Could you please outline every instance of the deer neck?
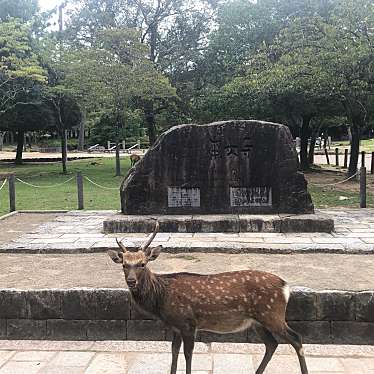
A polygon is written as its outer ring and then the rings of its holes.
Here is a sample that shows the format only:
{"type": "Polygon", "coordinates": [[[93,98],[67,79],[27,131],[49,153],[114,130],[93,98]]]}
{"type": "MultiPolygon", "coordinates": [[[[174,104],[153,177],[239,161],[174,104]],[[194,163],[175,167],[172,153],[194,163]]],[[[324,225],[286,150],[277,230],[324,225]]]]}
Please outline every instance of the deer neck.
{"type": "Polygon", "coordinates": [[[139,307],[147,312],[155,315],[159,315],[160,309],[162,305],[165,292],[165,286],[162,278],[153,273],[147,268],[146,268],[142,275],[138,280],[138,285],[136,289],[130,291],[132,297],[135,302],[139,307]]]}

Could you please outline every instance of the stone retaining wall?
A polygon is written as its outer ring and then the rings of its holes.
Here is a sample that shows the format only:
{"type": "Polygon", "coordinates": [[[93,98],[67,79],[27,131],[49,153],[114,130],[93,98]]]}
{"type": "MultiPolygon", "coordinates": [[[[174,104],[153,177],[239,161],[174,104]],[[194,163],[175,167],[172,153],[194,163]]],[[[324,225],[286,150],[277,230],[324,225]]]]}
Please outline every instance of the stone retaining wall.
{"type": "MultiPolygon", "coordinates": [[[[40,339],[63,340],[167,340],[171,338],[170,333],[161,322],[149,319],[136,311],[130,300],[128,291],[124,289],[72,289],[24,290],[2,289],[0,293],[0,339],[40,339]]],[[[306,343],[353,344],[374,344],[374,291],[353,292],[341,291],[315,291],[307,289],[295,289],[292,293],[287,313],[287,318],[291,326],[301,334],[306,343]]],[[[199,332],[198,339],[204,341],[259,342],[252,330],[239,333],[223,335],[199,332]]]]}

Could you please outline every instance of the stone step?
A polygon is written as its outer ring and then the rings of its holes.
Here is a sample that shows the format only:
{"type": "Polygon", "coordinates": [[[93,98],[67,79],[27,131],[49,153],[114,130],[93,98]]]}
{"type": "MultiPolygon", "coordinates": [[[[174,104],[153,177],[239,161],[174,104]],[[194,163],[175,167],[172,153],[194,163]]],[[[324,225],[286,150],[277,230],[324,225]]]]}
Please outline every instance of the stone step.
{"type": "Polygon", "coordinates": [[[322,232],[329,233],[334,230],[334,221],[330,216],[321,213],[317,214],[293,215],[250,215],[234,214],[212,215],[141,215],[118,215],[105,219],[103,223],[103,229],[105,233],[131,233],[152,232],[155,224],[156,219],[160,226],[159,231],[173,233],[213,233],[217,232],[224,233],[254,232],[271,233],[315,232],[322,232]]]}
{"type": "MultiPolygon", "coordinates": [[[[64,289],[52,288],[33,290],[11,289],[0,289],[0,339],[46,339],[57,340],[61,339],[82,340],[168,340],[171,336],[170,330],[159,321],[153,320],[137,311],[132,302],[127,289],[79,288],[64,289]]],[[[287,311],[287,319],[289,324],[302,335],[305,342],[317,344],[374,344],[374,317],[372,312],[374,308],[374,291],[357,292],[302,289],[293,289],[287,311]]],[[[198,341],[244,342],[259,342],[253,331],[249,330],[238,333],[221,335],[204,332],[199,332],[198,341]]]]}
{"type": "MultiPolygon", "coordinates": [[[[44,255],[4,255],[0,255],[0,268],[8,270],[0,275],[0,339],[99,339],[160,340],[169,339],[170,335],[163,325],[136,312],[132,305],[125,284],[121,267],[113,263],[106,254],[44,255]]],[[[374,344],[374,280],[371,275],[374,271],[371,256],[347,255],[295,255],[291,256],[275,255],[219,255],[213,256],[206,254],[180,255],[162,254],[159,260],[150,265],[155,272],[174,272],[183,271],[210,273],[249,268],[273,272],[287,280],[293,289],[287,315],[291,325],[302,334],[306,342],[317,343],[374,344]]],[[[252,331],[235,334],[221,335],[201,333],[198,339],[206,341],[226,341],[243,342],[256,341],[252,331]]]]}

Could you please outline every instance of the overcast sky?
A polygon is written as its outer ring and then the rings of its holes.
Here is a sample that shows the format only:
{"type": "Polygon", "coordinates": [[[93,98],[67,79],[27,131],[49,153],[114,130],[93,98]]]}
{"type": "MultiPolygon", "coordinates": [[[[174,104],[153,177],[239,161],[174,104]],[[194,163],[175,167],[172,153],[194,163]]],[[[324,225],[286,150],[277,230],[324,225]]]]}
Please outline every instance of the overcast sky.
{"type": "Polygon", "coordinates": [[[39,0],[39,4],[42,10],[48,10],[53,8],[57,5],[61,4],[63,0],[39,0]]]}

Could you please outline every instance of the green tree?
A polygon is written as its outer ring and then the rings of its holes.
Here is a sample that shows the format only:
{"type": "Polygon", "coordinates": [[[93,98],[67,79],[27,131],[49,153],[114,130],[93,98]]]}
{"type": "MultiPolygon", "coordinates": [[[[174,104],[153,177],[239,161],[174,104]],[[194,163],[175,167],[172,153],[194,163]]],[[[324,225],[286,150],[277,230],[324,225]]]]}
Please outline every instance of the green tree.
{"type": "Polygon", "coordinates": [[[116,174],[120,176],[120,163],[119,153],[121,129],[123,125],[124,114],[129,108],[134,106],[134,102],[138,103],[142,100],[166,99],[175,96],[175,92],[170,85],[168,79],[158,72],[148,57],[148,51],[146,46],[139,42],[139,35],[137,29],[122,29],[109,29],[101,31],[92,45],[87,47],[81,47],[66,55],[64,84],[75,92],[76,96],[81,98],[87,106],[87,110],[95,111],[98,106],[107,110],[115,118],[116,140],[117,145],[116,154],[116,174]]]}
{"type": "MultiPolygon", "coordinates": [[[[10,18],[0,23],[0,115],[14,108],[19,104],[27,103],[36,99],[41,87],[47,83],[47,75],[45,70],[42,66],[38,56],[32,49],[32,38],[30,26],[17,19],[10,18]]],[[[23,142],[24,132],[22,127],[17,126],[18,121],[11,126],[7,125],[7,130],[17,133],[17,139],[23,142]]],[[[16,163],[22,163],[22,152],[18,151],[22,148],[18,145],[18,150],[16,158],[16,163]]],[[[0,119],[0,130],[5,128],[0,119]]]]}
{"type": "Polygon", "coordinates": [[[38,4],[38,0],[0,0],[0,21],[5,21],[11,18],[18,18],[24,22],[29,21],[35,16],[39,9],[38,4]]]}

